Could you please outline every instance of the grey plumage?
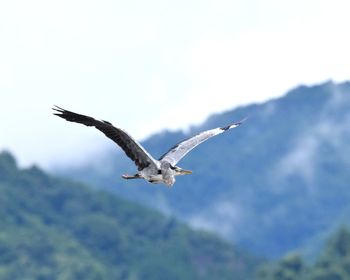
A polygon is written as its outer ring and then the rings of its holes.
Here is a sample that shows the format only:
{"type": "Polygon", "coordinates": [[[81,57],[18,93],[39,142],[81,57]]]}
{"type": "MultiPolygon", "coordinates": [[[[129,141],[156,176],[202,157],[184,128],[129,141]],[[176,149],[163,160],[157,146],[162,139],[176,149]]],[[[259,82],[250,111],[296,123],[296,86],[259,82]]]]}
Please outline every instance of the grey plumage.
{"type": "Polygon", "coordinates": [[[135,179],[142,178],[152,183],[163,183],[171,187],[175,182],[175,176],[180,175],[191,174],[191,171],[182,169],[176,165],[184,156],[194,148],[205,141],[214,136],[222,133],[232,128],[239,126],[243,121],[234,123],[225,127],[217,128],[205,131],[198,134],[177,144],[174,146],[158,160],[156,160],[135,140],[125,131],[112,125],[112,124],[106,121],[100,121],[88,116],[75,113],[56,106],[52,109],[56,112],[54,114],[68,121],[83,124],[87,126],[93,126],[105,134],[109,138],[121,147],[128,157],[133,160],[137,167],[139,172],[134,175],[123,175],[123,179],[135,179]]]}
{"type": "Polygon", "coordinates": [[[175,165],[189,152],[194,148],[205,141],[214,136],[222,133],[228,130],[229,129],[234,128],[240,125],[243,121],[239,121],[241,122],[237,122],[225,127],[208,130],[200,133],[196,135],[177,144],[161,157],[160,160],[164,160],[169,162],[173,165],[175,165]]]}

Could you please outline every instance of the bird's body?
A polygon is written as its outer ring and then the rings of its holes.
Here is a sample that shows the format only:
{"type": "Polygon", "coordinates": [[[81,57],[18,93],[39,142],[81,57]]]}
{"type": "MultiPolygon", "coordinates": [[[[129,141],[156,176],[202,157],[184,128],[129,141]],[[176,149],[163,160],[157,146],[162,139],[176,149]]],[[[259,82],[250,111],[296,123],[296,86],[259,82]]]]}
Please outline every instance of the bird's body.
{"type": "Polygon", "coordinates": [[[156,161],[156,163],[157,169],[152,166],[147,167],[143,169],[134,175],[123,175],[122,177],[125,179],[138,179],[142,178],[151,183],[157,184],[162,183],[167,184],[165,185],[172,186],[175,182],[175,176],[189,174],[193,173],[191,171],[182,169],[176,166],[172,167],[169,162],[165,161],[159,162],[161,161],[156,161]]]}
{"type": "Polygon", "coordinates": [[[83,115],[68,111],[56,106],[53,110],[57,111],[54,114],[68,121],[79,123],[89,126],[93,126],[105,134],[109,138],[119,145],[130,159],[134,161],[135,164],[138,168],[138,172],[134,175],[123,175],[123,179],[144,179],[149,182],[155,184],[162,183],[168,186],[172,186],[175,182],[175,176],[182,175],[191,174],[191,171],[182,169],[176,165],[183,157],[195,147],[210,138],[240,125],[242,121],[234,123],[225,127],[221,127],[205,131],[198,134],[177,144],[157,160],[152,157],[142,146],[127,133],[123,130],[115,127],[110,123],[106,121],[100,121],[88,116],[83,115]]]}

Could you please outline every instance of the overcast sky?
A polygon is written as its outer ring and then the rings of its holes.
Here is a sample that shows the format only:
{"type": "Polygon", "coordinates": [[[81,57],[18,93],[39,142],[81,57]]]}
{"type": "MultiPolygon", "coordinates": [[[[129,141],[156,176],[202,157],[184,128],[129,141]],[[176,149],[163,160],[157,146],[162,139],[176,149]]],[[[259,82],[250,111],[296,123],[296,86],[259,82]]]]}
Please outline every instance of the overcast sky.
{"type": "Polygon", "coordinates": [[[97,131],[64,121],[51,115],[51,107],[55,104],[71,110],[107,120],[127,130],[138,139],[142,139],[153,133],[165,128],[171,129],[184,128],[191,124],[198,124],[212,113],[234,108],[238,105],[263,101],[283,94],[288,90],[300,84],[314,84],[330,79],[341,81],[350,79],[349,1],[295,0],[291,1],[263,0],[167,1],[163,0],[135,1],[98,1],[50,0],[10,1],[0,0],[0,93],[1,99],[0,120],[0,149],[10,149],[17,157],[22,166],[36,162],[44,166],[68,160],[81,160],[110,144],[97,131]]]}

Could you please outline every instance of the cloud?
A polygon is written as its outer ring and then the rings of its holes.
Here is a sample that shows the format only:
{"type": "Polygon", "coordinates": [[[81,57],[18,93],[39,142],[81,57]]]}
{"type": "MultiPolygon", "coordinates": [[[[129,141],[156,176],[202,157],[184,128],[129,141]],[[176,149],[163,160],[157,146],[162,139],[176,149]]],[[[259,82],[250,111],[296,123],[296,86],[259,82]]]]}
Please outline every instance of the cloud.
{"type": "Polygon", "coordinates": [[[286,180],[293,175],[297,175],[304,180],[309,191],[313,191],[317,172],[318,159],[322,152],[322,146],[326,144],[332,147],[343,164],[350,164],[350,161],[344,148],[346,147],[350,137],[350,112],[341,110],[343,105],[349,104],[350,98],[349,94],[340,90],[332,86],[332,97],[324,107],[321,113],[321,117],[316,124],[311,127],[306,128],[298,137],[288,153],[283,156],[276,164],[273,170],[273,176],[279,180],[286,180]]]}
{"type": "Polygon", "coordinates": [[[1,131],[0,148],[10,148],[18,154],[19,162],[27,164],[35,161],[44,165],[57,160],[71,161],[78,156],[76,143],[82,143],[79,153],[88,154],[93,148],[89,146],[83,129],[71,136],[66,124],[60,126],[53,122],[49,110],[54,103],[72,110],[112,121],[131,132],[134,137],[141,139],[164,128],[176,129],[199,123],[212,114],[254,101],[262,101],[279,95],[300,83],[310,84],[331,78],[341,80],[348,78],[350,40],[345,36],[350,20],[347,14],[349,4],[345,1],[293,1],[282,4],[276,0],[218,1],[112,1],[46,1],[42,0],[26,1],[2,1],[0,5],[0,34],[2,41],[0,48],[0,91],[3,97],[0,118],[7,121],[0,124],[1,131]],[[25,122],[27,127],[18,127],[25,122]]]}
{"type": "Polygon", "coordinates": [[[195,228],[218,232],[224,237],[231,239],[235,238],[235,233],[241,230],[240,225],[245,213],[240,205],[234,201],[226,200],[219,200],[214,204],[208,207],[204,210],[200,212],[193,214],[186,219],[191,225],[195,228]]]}

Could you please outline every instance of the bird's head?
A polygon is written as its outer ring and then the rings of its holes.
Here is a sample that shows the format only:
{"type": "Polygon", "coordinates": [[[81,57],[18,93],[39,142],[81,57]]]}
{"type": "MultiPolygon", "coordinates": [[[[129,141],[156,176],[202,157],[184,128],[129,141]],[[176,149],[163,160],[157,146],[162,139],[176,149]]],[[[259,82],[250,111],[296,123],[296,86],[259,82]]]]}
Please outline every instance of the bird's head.
{"type": "Polygon", "coordinates": [[[192,174],[192,171],[183,169],[177,166],[174,167],[175,175],[185,175],[192,174]]]}

